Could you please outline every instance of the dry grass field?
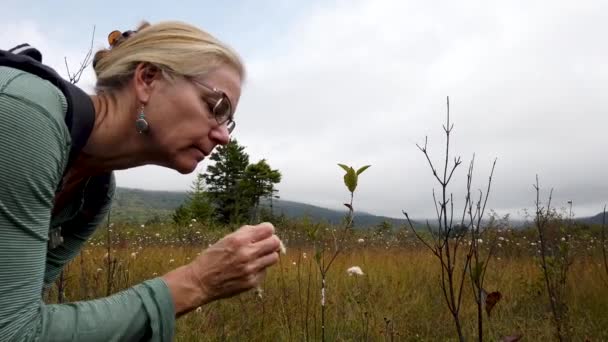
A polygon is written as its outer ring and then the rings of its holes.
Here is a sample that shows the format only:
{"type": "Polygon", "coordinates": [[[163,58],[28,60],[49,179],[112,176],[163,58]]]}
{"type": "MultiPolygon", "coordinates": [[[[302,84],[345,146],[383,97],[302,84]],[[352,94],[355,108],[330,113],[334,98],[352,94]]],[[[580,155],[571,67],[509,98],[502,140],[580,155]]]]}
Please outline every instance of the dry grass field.
{"type": "MultiPolygon", "coordinates": [[[[327,274],[325,336],[327,341],[442,341],[457,340],[454,324],[440,287],[440,269],[436,257],[408,232],[404,230],[393,233],[355,232],[342,242],[345,247],[327,274]],[[352,266],[359,266],[363,274],[346,272],[352,266]]],[[[263,285],[263,297],[259,297],[252,291],[202,307],[177,320],[177,341],[321,341],[321,282],[313,248],[314,242],[307,237],[305,223],[286,228],[276,227],[287,246],[287,254],[281,256],[280,264],[270,269],[263,285]]],[[[70,301],[99,297],[113,293],[190,261],[207,246],[228,232],[223,230],[210,230],[195,222],[191,227],[178,227],[166,224],[146,227],[113,226],[108,256],[107,228],[103,228],[65,271],[65,300],[70,301]]],[[[538,254],[538,244],[534,230],[503,229],[491,235],[496,250],[489,263],[485,284],[486,291],[499,291],[503,295],[489,316],[484,311],[484,340],[497,341],[507,336],[522,335],[521,341],[555,341],[550,308],[538,254]]],[[[567,242],[571,245],[573,262],[568,273],[566,304],[572,339],[576,341],[608,341],[608,276],[605,272],[598,235],[589,229],[576,231],[567,242]]],[[[470,279],[465,279],[461,313],[464,334],[468,340],[477,340],[477,312],[470,279]]],[[[58,291],[55,287],[48,295],[48,302],[56,301],[58,291]]]]}

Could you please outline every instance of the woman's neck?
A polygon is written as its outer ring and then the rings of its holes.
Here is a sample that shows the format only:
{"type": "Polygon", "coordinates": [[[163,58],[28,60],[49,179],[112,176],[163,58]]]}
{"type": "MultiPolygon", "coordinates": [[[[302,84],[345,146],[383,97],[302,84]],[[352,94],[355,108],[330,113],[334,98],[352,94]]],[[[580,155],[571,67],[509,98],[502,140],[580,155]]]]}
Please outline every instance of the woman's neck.
{"type": "Polygon", "coordinates": [[[84,177],[106,172],[134,167],[146,164],[150,152],[146,150],[145,137],[136,132],[134,124],[137,105],[129,103],[128,98],[124,96],[104,93],[90,96],[95,109],[95,121],[93,129],[86,144],[77,158],[71,171],[75,174],[84,177]]]}

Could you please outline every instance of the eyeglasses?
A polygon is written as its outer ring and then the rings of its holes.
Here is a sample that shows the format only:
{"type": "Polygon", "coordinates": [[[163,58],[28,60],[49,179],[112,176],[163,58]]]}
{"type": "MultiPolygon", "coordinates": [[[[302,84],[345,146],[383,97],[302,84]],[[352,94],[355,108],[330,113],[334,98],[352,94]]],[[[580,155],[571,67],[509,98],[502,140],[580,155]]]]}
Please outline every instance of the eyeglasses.
{"type": "Polygon", "coordinates": [[[236,125],[235,121],[233,119],[234,115],[232,111],[232,105],[226,93],[222,91],[215,88],[210,87],[203,83],[193,78],[189,79],[214,95],[212,98],[205,96],[205,100],[207,103],[216,120],[220,126],[226,124],[229,135],[233,131],[236,125]]]}

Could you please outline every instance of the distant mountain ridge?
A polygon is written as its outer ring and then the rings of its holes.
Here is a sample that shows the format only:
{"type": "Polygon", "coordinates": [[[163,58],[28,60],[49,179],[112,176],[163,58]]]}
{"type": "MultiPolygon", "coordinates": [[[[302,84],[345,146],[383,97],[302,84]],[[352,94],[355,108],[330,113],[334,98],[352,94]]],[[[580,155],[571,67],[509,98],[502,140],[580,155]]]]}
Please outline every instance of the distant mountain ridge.
{"type": "MultiPolygon", "coordinates": [[[[112,207],[111,216],[112,221],[136,223],[141,224],[155,220],[170,220],[172,212],[185,201],[188,195],[186,191],[164,191],[137,189],[121,187],[117,187],[112,207]]],[[[276,214],[283,214],[290,218],[298,218],[307,217],[313,222],[327,222],[333,224],[339,224],[346,214],[346,210],[336,210],[299,202],[279,199],[273,201],[273,209],[276,214]]],[[[373,215],[369,213],[355,211],[355,227],[369,227],[377,225],[385,220],[395,227],[402,227],[408,222],[404,219],[373,215]]],[[[593,216],[576,218],[575,221],[592,225],[602,225],[603,212],[593,216]]],[[[522,228],[534,223],[526,220],[511,219],[510,223],[516,228],[522,228]]],[[[419,228],[424,226],[425,219],[412,220],[415,227],[419,228]]],[[[430,218],[430,223],[434,226],[434,220],[430,218]]],[[[264,203],[265,207],[270,204],[264,203]]]]}
{"type": "MultiPolygon", "coordinates": [[[[603,218],[604,213],[602,212],[593,216],[574,219],[577,221],[585,223],[592,225],[600,225],[603,223],[604,217],[603,218]]],[[[608,224],[608,212],[606,215],[606,224],[608,224]]]]}
{"type": "MultiPolygon", "coordinates": [[[[273,210],[277,215],[282,213],[286,216],[292,218],[305,216],[317,221],[322,220],[332,224],[339,224],[348,212],[346,209],[342,210],[331,209],[309,204],[293,201],[279,199],[273,201],[273,210]]],[[[359,211],[355,211],[354,220],[357,227],[367,227],[374,226],[384,221],[388,222],[394,226],[406,224],[407,220],[403,219],[375,215],[365,212],[359,211]]],[[[268,203],[263,204],[268,207],[268,203]]]]}
{"type": "MultiPolygon", "coordinates": [[[[121,187],[117,187],[112,207],[111,220],[142,224],[153,219],[168,220],[172,212],[186,200],[188,195],[187,191],[164,191],[137,189],[121,187]]],[[[312,222],[327,222],[333,224],[339,224],[346,214],[348,210],[336,210],[294,201],[275,199],[273,203],[273,212],[278,215],[283,214],[287,217],[292,218],[308,217],[312,222]]],[[[355,211],[355,227],[369,227],[377,225],[385,220],[395,227],[405,225],[407,220],[370,214],[355,211]]],[[[263,202],[262,206],[269,207],[269,202],[263,202]]]]}

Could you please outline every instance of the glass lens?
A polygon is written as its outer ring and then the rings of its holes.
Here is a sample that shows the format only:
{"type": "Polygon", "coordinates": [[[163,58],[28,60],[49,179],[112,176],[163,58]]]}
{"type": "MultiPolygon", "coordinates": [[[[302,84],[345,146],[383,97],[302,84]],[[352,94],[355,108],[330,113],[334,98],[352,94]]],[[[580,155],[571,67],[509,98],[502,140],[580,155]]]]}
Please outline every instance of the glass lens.
{"type": "Polygon", "coordinates": [[[228,99],[224,96],[222,96],[222,97],[215,105],[213,109],[213,112],[219,124],[222,124],[229,120],[231,115],[231,105],[228,99]]]}

